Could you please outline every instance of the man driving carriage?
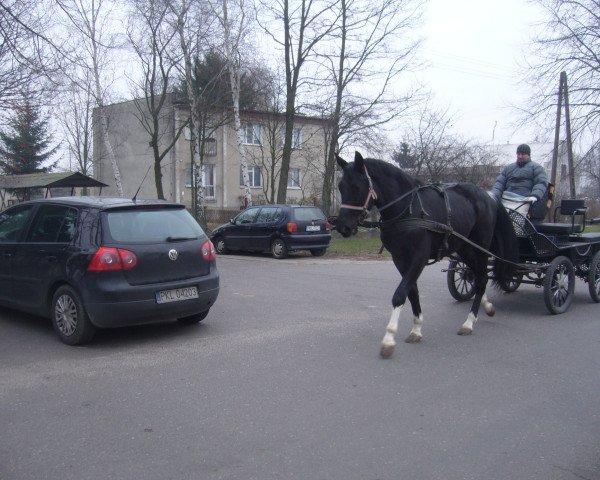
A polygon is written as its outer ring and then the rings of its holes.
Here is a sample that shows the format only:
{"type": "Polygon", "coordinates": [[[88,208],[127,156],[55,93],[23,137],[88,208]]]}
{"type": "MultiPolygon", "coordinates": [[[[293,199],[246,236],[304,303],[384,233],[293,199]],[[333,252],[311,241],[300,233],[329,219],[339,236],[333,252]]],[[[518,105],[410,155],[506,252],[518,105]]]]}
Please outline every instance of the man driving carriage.
{"type": "Polygon", "coordinates": [[[539,201],[545,194],[548,184],[547,176],[543,167],[539,164],[531,160],[531,150],[529,145],[523,144],[518,146],[516,153],[517,155],[516,162],[505,167],[497,178],[491,192],[499,198],[507,191],[526,197],[531,202],[539,201]]]}

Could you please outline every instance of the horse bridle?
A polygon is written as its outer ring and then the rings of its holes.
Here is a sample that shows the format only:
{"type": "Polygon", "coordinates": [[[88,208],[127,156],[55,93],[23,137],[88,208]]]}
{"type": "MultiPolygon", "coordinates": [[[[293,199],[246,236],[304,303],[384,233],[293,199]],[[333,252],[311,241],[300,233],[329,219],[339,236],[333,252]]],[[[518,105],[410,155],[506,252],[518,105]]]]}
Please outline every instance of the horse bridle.
{"type": "Polygon", "coordinates": [[[371,199],[377,200],[377,195],[374,189],[372,180],[365,165],[364,164],[363,169],[368,181],[369,186],[369,190],[365,201],[362,206],[358,205],[342,204],[340,205],[340,209],[345,208],[345,209],[362,211],[363,213],[367,213],[369,209],[368,206],[371,199]]]}

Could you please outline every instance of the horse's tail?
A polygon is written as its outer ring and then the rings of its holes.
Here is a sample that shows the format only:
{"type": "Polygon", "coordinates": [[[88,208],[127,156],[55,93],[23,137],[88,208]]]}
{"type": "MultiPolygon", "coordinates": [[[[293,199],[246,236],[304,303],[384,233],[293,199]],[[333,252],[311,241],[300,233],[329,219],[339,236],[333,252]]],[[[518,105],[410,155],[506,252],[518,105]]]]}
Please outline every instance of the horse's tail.
{"type": "Polygon", "coordinates": [[[497,201],[497,209],[496,220],[493,237],[490,250],[501,259],[506,261],[495,259],[493,263],[493,272],[496,284],[503,279],[508,280],[516,275],[516,264],[519,259],[519,254],[518,239],[515,233],[511,218],[499,199],[497,201]]]}

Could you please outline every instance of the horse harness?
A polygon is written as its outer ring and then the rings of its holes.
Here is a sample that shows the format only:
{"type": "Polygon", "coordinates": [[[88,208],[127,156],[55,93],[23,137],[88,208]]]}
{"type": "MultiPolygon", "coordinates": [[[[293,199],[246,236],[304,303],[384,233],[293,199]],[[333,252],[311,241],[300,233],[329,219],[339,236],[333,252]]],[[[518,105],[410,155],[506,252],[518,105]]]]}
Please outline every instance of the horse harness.
{"type": "MultiPolygon", "coordinates": [[[[399,214],[390,219],[376,222],[376,226],[381,229],[393,223],[401,223],[400,230],[407,230],[421,228],[436,233],[444,234],[436,259],[430,263],[435,263],[442,259],[449,251],[448,239],[451,235],[455,236],[484,253],[498,260],[515,265],[515,263],[501,258],[457,232],[451,227],[452,212],[446,190],[457,185],[457,183],[451,183],[445,184],[435,183],[416,187],[378,209],[380,213],[391,206],[410,196],[410,202],[399,214]],[[424,216],[429,216],[422,203],[420,191],[429,188],[433,189],[443,196],[446,209],[446,224],[424,218],[424,216]],[[421,212],[419,217],[411,217],[405,218],[406,213],[412,215],[412,206],[416,197],[419,203],[421,212]]],[[[365,165],[364,171],[369,184],[369,191],[363,206],[344,204],[340,204],[340,209],[360,210],[364,213],[359,221],[361,225],[369,210],[368,206],[371,199],[377,200],[377,195],[374,189],[372,180],[365,165]]],[[[379,252],[383,252],[383,244],[379,252]]]]}

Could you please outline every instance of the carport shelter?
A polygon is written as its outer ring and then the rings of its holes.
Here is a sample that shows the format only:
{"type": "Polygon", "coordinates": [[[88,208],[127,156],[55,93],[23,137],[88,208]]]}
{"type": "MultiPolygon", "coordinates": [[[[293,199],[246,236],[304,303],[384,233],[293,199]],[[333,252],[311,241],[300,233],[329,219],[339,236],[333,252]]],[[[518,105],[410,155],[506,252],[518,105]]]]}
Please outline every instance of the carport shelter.
{"type": "MultiPolygon", "coordinates": [[[[9,191],[16,196],[19,202],[30,199],[32,192],[41,189],[45,189],[45,198],[52,197],[52,189],[69,189],[72,197],[76,187],[99,187],[101,192],[102,187],[107,185],[91,177],[86,176],[79,172],[56,172],[54,173],[39,173],[18,175],[0,176],[0,189],[1,209],[6,208],[7,204],[6,193],[9,191]]],[[[60,193],[64,196],[64,190],[60,193]]]]}

